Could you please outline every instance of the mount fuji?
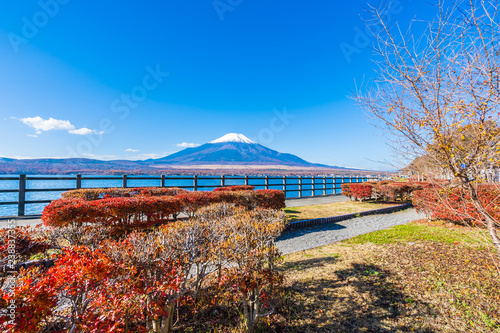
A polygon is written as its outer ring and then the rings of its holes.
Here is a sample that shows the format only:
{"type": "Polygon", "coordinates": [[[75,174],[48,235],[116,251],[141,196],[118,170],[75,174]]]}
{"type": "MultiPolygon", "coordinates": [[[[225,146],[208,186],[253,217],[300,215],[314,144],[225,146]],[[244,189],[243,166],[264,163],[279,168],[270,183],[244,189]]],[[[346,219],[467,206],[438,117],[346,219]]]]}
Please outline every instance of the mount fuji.
{"type": "Polygon", "coordinates": [[[279,166],[308,167],[329,167],[324,165],[311,163],[291,154],[279,152],[266,147],[251,140],[242,134],[234,133],[229,133],[219,138],[194,148],[188,148],[165,157],[158,159],[143,161],[148,164],[172,166],[181,165],[259,165],[263,166],[268,165],[279,166]]]}

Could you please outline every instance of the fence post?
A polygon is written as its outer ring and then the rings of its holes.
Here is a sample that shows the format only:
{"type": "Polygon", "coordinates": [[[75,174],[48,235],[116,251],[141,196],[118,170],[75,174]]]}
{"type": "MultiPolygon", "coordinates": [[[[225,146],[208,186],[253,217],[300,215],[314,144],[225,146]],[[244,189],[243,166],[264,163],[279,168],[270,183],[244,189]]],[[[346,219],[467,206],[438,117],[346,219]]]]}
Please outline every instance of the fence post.
{"type": "Polygon", "coordinates": [[[225,175],[222,175],[221,178],[221,187],[224,187],[225,185],[225,175]]]}
{"type": "Polygon", "coordinates": [[[268,190],[269,188],[269,177],[267,174],[265,177],[265,189],[268,190]]]}
{"type": "Polygon", "coordinates": [[[299,176],[299,198],[302,197],[302,176],[299,176]]]}
{"type": "Polygon", "coordinates": [[[198,177],[196,174],[193,178],[193,191],[198,191],[198,177]]]}
{"type": "Polygon", "coordinates": [[[326,195],[326,189],[327,191],[326,182],[326,177],[327,176],[323,177],[323,195],[326,195]]]}
{"type": "Polygon", "coordinates": [[[163,189],[165,186],[165,179],[166,179],[165,175],[161,175],[161,185],[160,185],[163,189]]]}
{"type": "Polygon", "coordinates": [[[82,175],[78,174],[76,176],[76,189],[81,189],[82,187],[82,175]]]}
{"type": "Polygon", "coordinates": [[[123,175],[123,188],[127,188],[127,175],[123,175]]]}
{"type": "Polygon", "coordinates": [[[19,177],[19,190],[18,209],[18,216],[24,216],[25,214],[25,209],[26,181],[26,175],[22,173],[19,177]]]}
{"type": "Polygon", "coordinates": [[[283,179],[283,190],[285,193],[286,195],[286,177],[284,174],[283,179]]]}
{"type": "Polygon", "coordinates": [[[248,186],[249,184],[249,177],[247,174],[245,177],[245,185],[248,186]]]}

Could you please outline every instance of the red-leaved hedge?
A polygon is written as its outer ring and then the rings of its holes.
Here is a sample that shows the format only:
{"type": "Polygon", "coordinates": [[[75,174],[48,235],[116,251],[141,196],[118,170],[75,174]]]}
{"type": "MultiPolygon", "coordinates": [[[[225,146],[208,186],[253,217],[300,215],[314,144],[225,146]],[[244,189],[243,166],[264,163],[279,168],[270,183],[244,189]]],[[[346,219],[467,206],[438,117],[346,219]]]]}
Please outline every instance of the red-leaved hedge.
{"type": "MultiPolygon", "coordinates": [[[[423,212],[431,219],[441,219],[461,223],[482,223],[483,218],[470,199],[470,195],[465,190],[458,188],[450,188],[428,185],[415,192],[413,196],[413,203],[418,212],[423,212]]],[[[480,185],[477,189],[479,199],[490,215],[496,220],[500,220],[500,191],[496,185],[480,185]]]]}
{"type": "Polygon", "coordinates": [[[403,182],[381,181],[379,182],[351,183],[345,183],[341,185],[343,195],[355,200],[372,200],[390,202],[411,202],[413,192],[421,189],[425,185],[424,183],[410,182],[403,182]]]}
{"type": "Polygon", "coordinates": [[[373,184],[361,183],[351,183],[349,187],[353,197],[358,200],[363,200],[370,199],[372,195],[373,184]]]}
{"type": "MultiPolygon", "coordinates": [[[[177,195],[163,195],[151,196],[147,191],[145,195],[136,195],[132,191],[125,194],[134,196],[109,197],[105,196],[101,199],[88,200],[90,191],[80,191],[77,195],[83,198],[62,199],[51,202],[43,211],[42,220],[46,226],[55,226],[83,225],[89,223],[95,223],[109,226],[113,229],[113,233],[121,233],[132,229],[149,227],[153,225],[163,223],[173,218],[175,219],[179,213],[184,213],[191,217],[200,208],[216,203],[230,203],[244,207],[248,209],[261,208],[280,209],[285,207],[285,192],[277,190],[264,190],[250,191],[230,191],[198,192],[182,191],[177,195]]],[[[134,189],[140,193],[141,189],[134,189]]],[[[120,193],[111,191],[111,193],[120,193]]]]}
{"type": "Polygon", "coordinates": [[[341,184],[342,195],[343,195],[350,198],[351,199],[353,198],[353,194],[350,188],[351,183],[345,183],[341,184]]]}
{"type": "Polygon", "coordinates": [[[56,227],[75,225],[82,225],[88,223],[100,224],[109,226],[113,229],[113,233],[121,233],[128,230],[140,228],[146,228],[156,224],[166,222],[170,217],[179,213],[182,207],[181,198],[173,196],[150,197],[144,196],[130,197],[109,198],[89,201],[81,199],[63,199],[54,201],[45,208],[42,215],[42,220],[45,225],[56,227]]]}
{"type": "Polygon", "coordinates": [[[213,192],[224,191],[245,191],[254,190],[255,188],[254,186],[250,185],[237,185],[233,186],[219,187],[214,189],[213,192]]]}
{"type": "Polygon", "coordinates": [[[189,191],[178,188],[165,188],[147,187],[145,188],[95,188],[72,190],[62,193],[62,198],[67,199],[99,200],[100,199],[114,197],[125,197],[148,196],[175,196],[189,191]]]}

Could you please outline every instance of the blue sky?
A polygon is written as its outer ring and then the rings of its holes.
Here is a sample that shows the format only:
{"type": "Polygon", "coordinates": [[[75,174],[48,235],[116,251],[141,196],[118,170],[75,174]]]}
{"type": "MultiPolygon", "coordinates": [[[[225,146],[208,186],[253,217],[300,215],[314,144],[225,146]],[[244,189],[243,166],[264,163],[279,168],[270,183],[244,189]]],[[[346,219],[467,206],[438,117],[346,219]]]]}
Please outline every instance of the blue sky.
{"type": "MultiPolygon", "coordinates": [[[[356,84],[373,76],[372,54],[360,15],[367,3],[378,4],[382,1],[319,1],[209,0],[135,1],[55,0],[27,1],[5,0],[0,3],[0,156],[21,158],[54,157],[86,157],[104,159],[141,159],[163,156],[188,146],[208,142],[230,132],[237,132],[278,151],[292,153],[312,162],[372,169],[389,169],[381,161],[393,159],[380,130],[367,122],[361,109],[346,97],[356,84]]],[[[421,18],[435,9],[425,2],[400,0],[392,2],[389,21],[405,24],[416,15],[421,18]]]]}

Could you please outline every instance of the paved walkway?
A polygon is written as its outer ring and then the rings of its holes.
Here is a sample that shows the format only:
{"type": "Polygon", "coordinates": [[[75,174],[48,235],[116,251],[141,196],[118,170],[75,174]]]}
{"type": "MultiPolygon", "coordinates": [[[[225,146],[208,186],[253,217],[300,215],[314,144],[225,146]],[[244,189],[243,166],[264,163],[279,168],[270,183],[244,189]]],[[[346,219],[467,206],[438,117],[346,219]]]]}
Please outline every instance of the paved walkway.
{"type": "Polygon", "coordinates": [[[0,229],[6,228],[8,226],[13,226],[11,225],[20,226],[31,226],[39,224],[41,224],[41,216],[39,215],[33,215],[35,216],[16,217],[18,216],[10,217],[1,217],[0,220],[0,229]],[[8,222],[14,220],[16,222],[13,224],[8,222]]]}
{"type": "Polygon", "coordinates": [[[289,231],[285,231],[278,239],[276,243],[279,249],[285,254],[297,252],[333,243],[360,235],[375,231],[389,228],[394,226],[408,223],[412,221],[424,218],[424,215],[417,213],[413,208],[408,210],[387,214],[373,215],[350,219],[341,222],[328,224],[289,231]]]}

